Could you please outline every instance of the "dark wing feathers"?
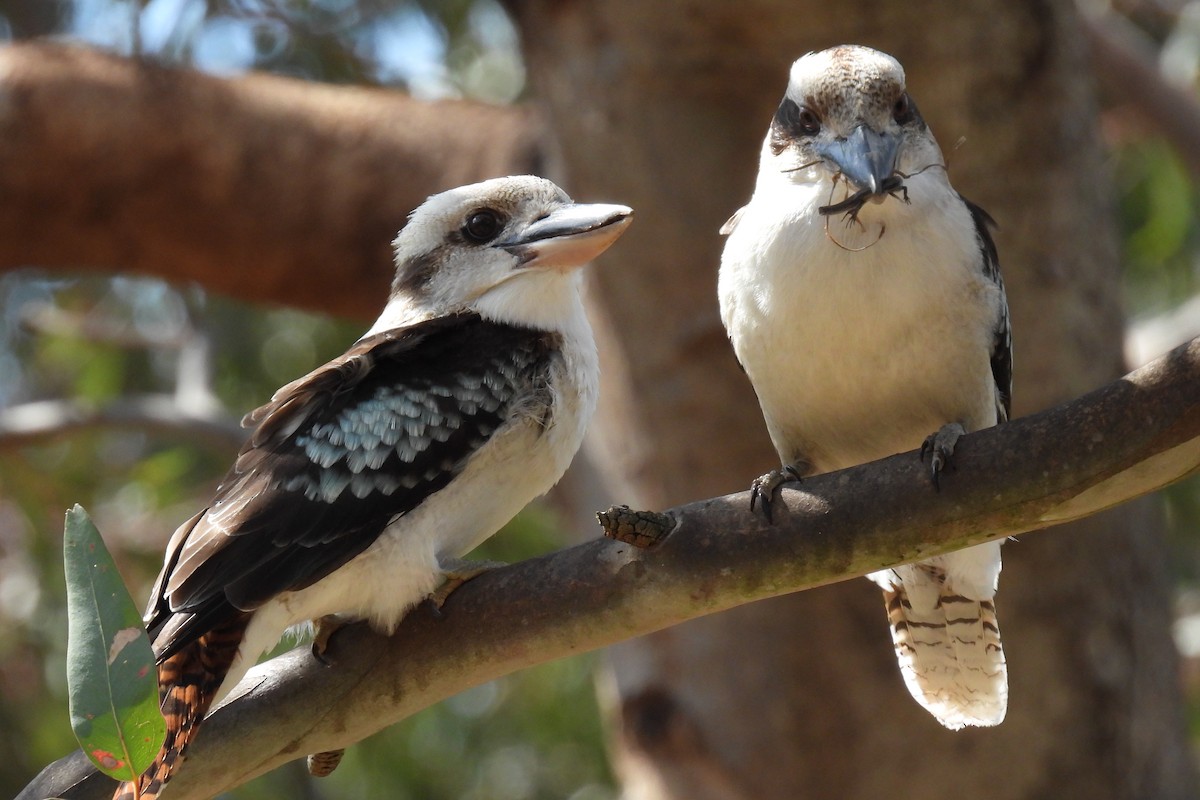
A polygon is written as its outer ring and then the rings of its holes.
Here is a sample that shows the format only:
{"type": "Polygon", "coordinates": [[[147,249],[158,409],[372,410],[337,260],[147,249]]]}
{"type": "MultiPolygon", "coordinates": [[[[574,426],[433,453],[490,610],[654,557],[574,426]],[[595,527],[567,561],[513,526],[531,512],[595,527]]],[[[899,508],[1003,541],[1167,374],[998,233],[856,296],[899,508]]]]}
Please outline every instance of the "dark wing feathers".
{"type": "Polygon", "coordinates": [[[996,326],[993,350],[991,357],[991,367],[998,394],[998,407],[1000,421],[1006,421],[1011,413],[1012,383],[1012,350],[1011,325],[1007,300],[999,267],[998,252],[990,232],[997,224],[986,211],[960,196],[970,212],[975,225],[976,235],[982,257],[985,275],[999,286],[1003,300],[1001,314],[996,326]]]}
{"type": "Polygon", "coordinates": [[[246,416],[245,423],[257,426],[208,509],[179,528],[173,539],[146,618],[150,628],[161,661],[221,621],[258,606],[278,593],[310,586],[364,551],[394,518],[409,511],[450,482],[473,455],[530,395],[536,395],[546,414],[551,400],[544,379],[559,342],[554,334],[490,322],[472,313],[428,321],[365,339],[342,356],[279,390],[268,404],[246,416]]]}

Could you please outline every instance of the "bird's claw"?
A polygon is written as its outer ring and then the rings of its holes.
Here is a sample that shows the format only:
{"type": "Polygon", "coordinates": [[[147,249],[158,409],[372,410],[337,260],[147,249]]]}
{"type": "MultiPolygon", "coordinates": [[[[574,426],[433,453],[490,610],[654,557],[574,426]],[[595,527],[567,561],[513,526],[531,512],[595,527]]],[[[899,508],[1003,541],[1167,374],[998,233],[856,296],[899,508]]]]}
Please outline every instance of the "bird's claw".
{"type": "Polygon", "coordinates": [[[802,480],[803,474],[801,468],[795,464],[788,464],[779,469],[774,469],[754,480],[751,485],[750,508],[753,513],[756,504],[761,506],[763,515],[767,522],[772,522],[772,504],[774,497],[780,486],[788,482],[798,482],[802,480]]]}
{"type": "Polygon", "coordinates": [[[311,648],[312,655],[325,666],[329,666],[332,662],[327,653],[330,638],[341,628],[347,624],[346,620],[335,614],[329,614],[313,620],[314,633],[311,648]]]}
{"type": "Polygon", "coordinates": [[[965,429],[959,422],[944,424],[941,429],[927,437],[922,444],[920,452],[920,457],[923,462],[927,453],[930,454],[930,476],[936,491],[940,489],[940,475],[950,464],[950,459],[954,452],[957,442],[965,433],[965,429]]]}
{"type": "Polygon", "coordinates": [[[441,616],[443,606],[451,594],[466,583],[484,573],[500,567],[507,566],[504,562],[492,561],[470,561],[455,559],[442,563],[443,582],[426,597],[435,616],[441,616]]]}

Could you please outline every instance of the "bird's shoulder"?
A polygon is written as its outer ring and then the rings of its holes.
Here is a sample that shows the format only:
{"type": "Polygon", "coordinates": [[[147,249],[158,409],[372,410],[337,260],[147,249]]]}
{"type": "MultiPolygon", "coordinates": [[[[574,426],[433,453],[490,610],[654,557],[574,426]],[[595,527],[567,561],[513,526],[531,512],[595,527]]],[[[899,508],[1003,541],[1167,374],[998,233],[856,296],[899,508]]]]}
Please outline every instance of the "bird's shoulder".
{"type": "MultiPolygon", "coordinates": [[[[535,397],[545,395],[546,366],[560,347],[558,334],[488,320],[473,313],[461,313],[366,337],[339,357],[277,391],[269,403],[246,416],[254,430],[214,500],[214,507],[238,506],[252,483],[266,481],[273,492],[298,493],[311,500],[362,506],[366,501],[381,501],[392,514],[408,511],[460,471],[466,460],[489,439],[505,420],[535,397]]],[[[231,534],[254,530],[245,519],[228,521],[220,514],[208,515],[231,534]]],[[[255,499],[262,491],[256,488],[248,494],[255,499]]]]}
{"type": "Polygon", "coordinates": [[[991,232],[998,227],[994,219],[982,207],[959,195],[969,212],[973,223],[981,260],[982,273],[998,287],[1000,299],[999,311],[994,330],[993,348],[990,361],[997,392],[997,413],[1000,420],[1007,420],[1011,413],[1013,361],[1013,351],[1010,313],[1000,268],[998,251],[991,232]]]}
{"type": "Polygon", "coordinates": [[[998,228],[998,224],[992,216],[983,208],[959,194],[959,198],[967,208],[971,218],[980,252],[984,274],[990,279],[1003,285],[1000,273],[998,252],[992,232],[998,228]]]}
{"type": "Polygon", "coordinates": [[[382,385],[390,387],[395,394],[413,393],[443,396],[452,389],[461,392],[483,379],[481,386],[492,388],[504,378],[510,379],[553,353],[560,346],[559,335],[550,332],[488,320],[475,313],[460,313],[428,320],[365,337],[340,356],[278,389],[267,403],[244,416],[242,425],[253,429],[242,453],[291,440],[308,423],[351,409],[370,399],[382,385]]]}

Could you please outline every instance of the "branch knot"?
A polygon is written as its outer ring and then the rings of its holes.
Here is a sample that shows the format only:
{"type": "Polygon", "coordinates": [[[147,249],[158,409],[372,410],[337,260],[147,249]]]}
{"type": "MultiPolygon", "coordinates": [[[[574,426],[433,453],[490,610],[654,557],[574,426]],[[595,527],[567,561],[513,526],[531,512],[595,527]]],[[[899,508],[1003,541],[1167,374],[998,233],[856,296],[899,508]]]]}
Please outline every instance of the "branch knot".
{"type": "Polygon", "coordinates": [[[643,549],[656,545],[668,535],[675,525],[674,519],[670,515],[658,512],[633,510],[628,505],[619,505],[597,513],[597,518],[604,530],[605,536],[643,549]]]}

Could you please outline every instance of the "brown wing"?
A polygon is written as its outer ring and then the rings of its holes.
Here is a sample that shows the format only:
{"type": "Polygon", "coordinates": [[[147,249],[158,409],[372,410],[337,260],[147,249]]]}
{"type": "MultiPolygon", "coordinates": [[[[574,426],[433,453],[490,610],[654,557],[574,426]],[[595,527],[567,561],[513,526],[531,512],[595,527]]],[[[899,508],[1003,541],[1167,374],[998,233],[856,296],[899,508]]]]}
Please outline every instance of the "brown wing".
{"type": "Polygon", "coordinates": [[[530,393],[548,395],[543,379],[558,342],[554,334],[489,322],[472,313],[423,323],[366,339],[342,356],[278,391],[271,402],[246,418],[257,427],[209,507],[175,532],[146,616],[160,662],[210,630],[282,592],[305,588],[368,548],[390,522],[447,485],[530,393]]]}
{"type": "Polygon", "coordinates": [[[1010,315],[1003,281],[999,267],[998,252],[989,230],[997,224],[986,211],[960,196],[971,214],[974,223],[985,274],[999,286],[1003,300],[1000,317],[996,322],[993,349],[990,362],[997,393],[997,415],[999,421],[1004,422],[1010,417],[1011,409],[1013,359],[1010,315]]]}

